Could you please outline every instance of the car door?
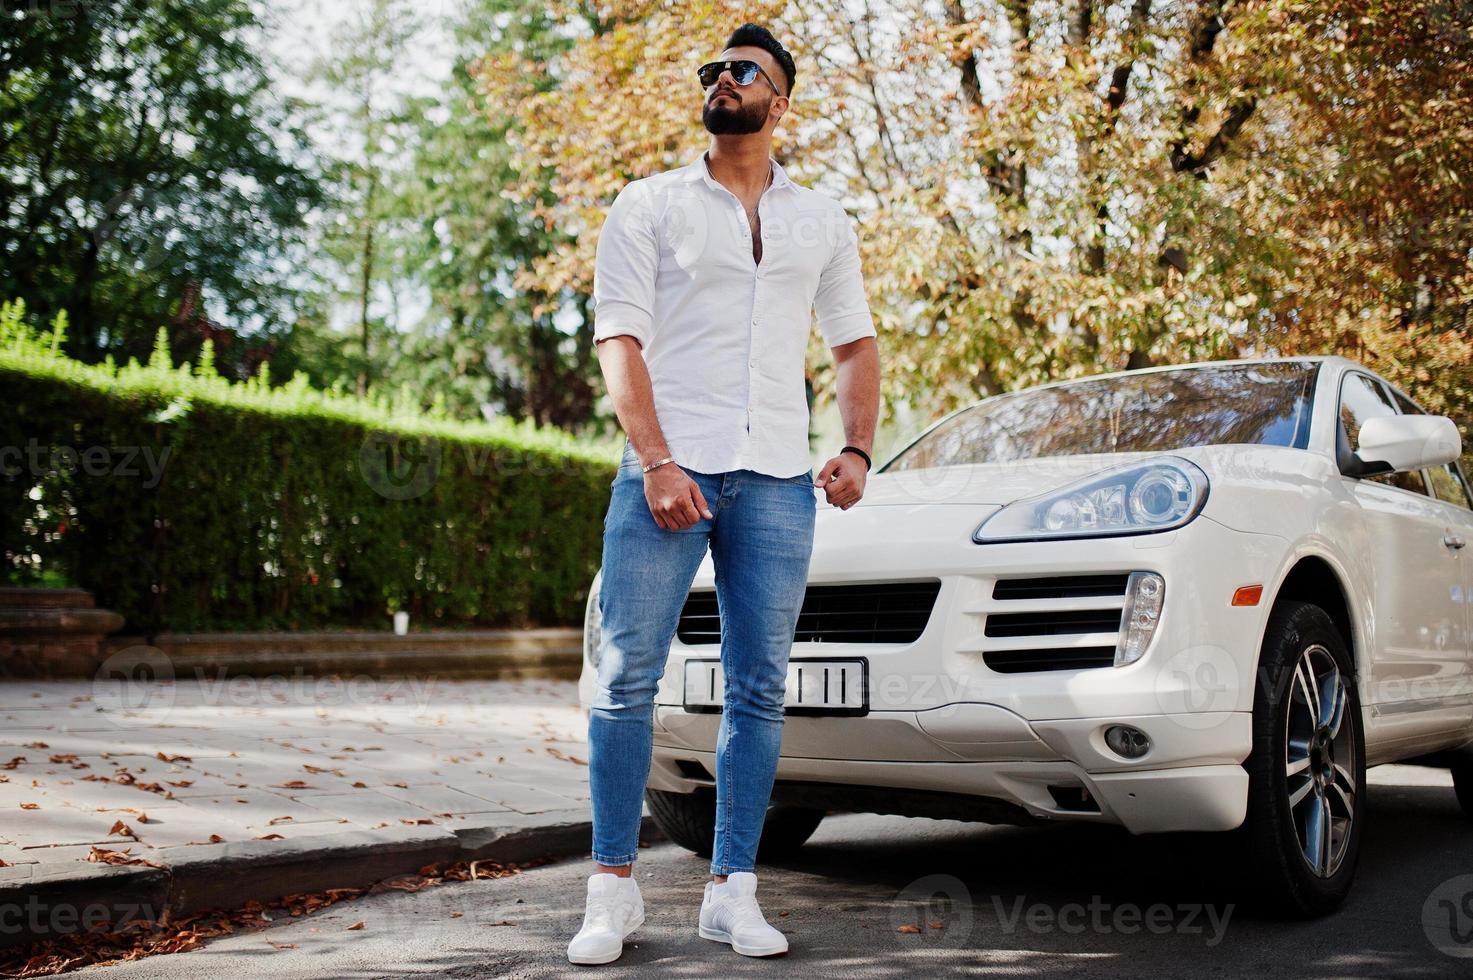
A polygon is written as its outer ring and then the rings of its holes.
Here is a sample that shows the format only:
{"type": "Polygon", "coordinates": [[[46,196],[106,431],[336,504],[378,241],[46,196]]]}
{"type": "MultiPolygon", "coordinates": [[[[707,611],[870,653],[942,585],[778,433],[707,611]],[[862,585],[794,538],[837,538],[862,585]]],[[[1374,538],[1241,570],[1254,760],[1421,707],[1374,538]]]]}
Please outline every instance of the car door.
{"type": "MultiPolygon", "coordinates": [[[[1467,611],[1463,600],[1465,569],[1459,550],[1445,544],[1448,523],[1443,504],[1432,496],[1423,471],[1353,479],[1353,493],[1361,511],[1370,550],[1372,643],[1369,685],[1363,680],[1362,701],[1368,706],[1381,741],[1406,743],[1405,748],[1432,748],[1438,737],[1466,728],[1466,710],[1455,702],[1468,672],[1467,611]]],[[[1338,414],[1352,452],[1358,448],[1360,427],[1370,418],[1400,414],[1390,389],[1371,375],[1352,371],[1342,377],[1338,414]]]]}
{"type": "MultiPolygon", "coordinates": [[[[1462,705],[1461,714],[1467,726],[1473,727],[1473,555],[1469,554],[1467,544],[1473,537],[1473,497],[1460,463],[1456,461],[1423,471],[1433,495],[1440,503],[1444,525],[1444,546],[1457,553],[1464,574],[1456,595],[1464,610],[1463,669],[1448,697],[1462,705]]],[[[1421,408],[1402,393],[1393,389],[1392,395],[1403,414],[1424,414],[1421,408]]]]}

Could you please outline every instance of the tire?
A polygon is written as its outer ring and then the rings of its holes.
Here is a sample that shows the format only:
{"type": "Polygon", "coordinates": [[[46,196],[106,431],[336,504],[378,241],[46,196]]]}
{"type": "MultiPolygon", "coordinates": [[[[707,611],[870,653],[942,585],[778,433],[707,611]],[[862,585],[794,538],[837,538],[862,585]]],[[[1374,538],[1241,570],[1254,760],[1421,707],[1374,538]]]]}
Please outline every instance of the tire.
{"type": "Polygon", "coordinates": [[[1467,758],[1462,758],[1452,764],[1451,769],[1456,795],[1465,815],[1473,820],[1473,759],[1467,758]]]}
{"type": "Polygon", "coordinates": [[[1253,747],[1245,766],[1250,778],[1246,820],[1242,832],[1250,860],[1252,897],[1274,913],[1299,919],[1323,915],[1340,906],[1352,886],[1365,820],[1365,757],[1361,710],[1351,656],[1339,632],[1321,607],[1285,600],[1273,609],[1263,643],[1253,715],[1253,747]]]}
{"type": "MultiPolygon", "coordinates": [[[[701,857],[710,858],[713,849],[716,823],[714,789],[703,787],[689,794],[647,789],[645,796],[655,823],[671,841],[701,857]]],[[[765,818],[757,856],[759,860],[772,860],[789,856],[798,851],[816,830],[826,814],[826,810],[783,804],[770,804],[765,818]]]]}

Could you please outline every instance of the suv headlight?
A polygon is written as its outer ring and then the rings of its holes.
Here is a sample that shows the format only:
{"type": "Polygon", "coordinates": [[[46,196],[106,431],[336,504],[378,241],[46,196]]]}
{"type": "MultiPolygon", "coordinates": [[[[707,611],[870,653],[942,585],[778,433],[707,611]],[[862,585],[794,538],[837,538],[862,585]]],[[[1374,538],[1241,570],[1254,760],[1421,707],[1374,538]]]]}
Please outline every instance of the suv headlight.
{"type": "Polygon", "coordinates": [[[601,633],[601,613],[599,605],[599,598],[601,579],[601,568],[591,585],[585,609],[583,644],[585,657],[590,664],[596,668],[598,663],[601,633]]]}
{"type": "Polygon", "coordinates": [[[1088,477],[1045,494],[1012,502],[983,521],[972,535],[975,542],[982,543],[1125,535],[1159,532],[1181,527],[1197,516],[1205,502],[1209,487],[1207,475],[1189,460],[1172,456],[1121,467],[1088,477]]]}

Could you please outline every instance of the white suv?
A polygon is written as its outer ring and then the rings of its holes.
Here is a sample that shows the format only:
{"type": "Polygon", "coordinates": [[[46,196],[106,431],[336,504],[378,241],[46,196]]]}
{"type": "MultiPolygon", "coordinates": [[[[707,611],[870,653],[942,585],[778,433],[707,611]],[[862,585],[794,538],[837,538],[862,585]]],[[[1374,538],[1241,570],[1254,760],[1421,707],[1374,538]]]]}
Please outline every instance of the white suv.
{"type": "MultiPolygon", "coordinates": [[[[847,511],[820,505],[809,586],[791,653],[782,753],[762,845],[765,858],[802,844],[830,809],[1002,822],[1089,821],[1122,825],[1133,832],[1234,831],[1250,853],[1262,893],[1290,914],[1329,911],[1348,893],[1363,829],[1365,767],[1413,758],[1452,767],[1461,803],[1473,814],[1473,558],[1463,553],[1473,525],[1457,429],[1356,363],[1337,357],[1211,363],[1106,375],[997,396],[947,415],[871,475],[863,501],[847,511]]],[[[718,608],[709,554],[694,580],[656,697],[654,746],[647,800],[660,827],[676,842],[707,856],[713,841],[715,748],[723,698],[718,608]]],[[[589,599],[580,695],[586,710],[597,687],[598,580],[589,599]]]]}

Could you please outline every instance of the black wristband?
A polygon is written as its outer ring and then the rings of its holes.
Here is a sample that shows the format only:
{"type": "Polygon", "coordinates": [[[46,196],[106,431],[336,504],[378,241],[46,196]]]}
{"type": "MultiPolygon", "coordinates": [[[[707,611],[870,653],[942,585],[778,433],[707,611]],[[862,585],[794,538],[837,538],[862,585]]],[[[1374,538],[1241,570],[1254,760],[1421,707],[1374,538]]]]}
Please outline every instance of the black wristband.
{"type": "Polygon", "coordinates": [[[872,461],[869,455],[863,450],[858,447],[850,445],[846,445],[840,450],[841,454],[845,452],[850,452],[858,455],[866,462],[866,470],[869,471],[872,467],[872,461]]]}

